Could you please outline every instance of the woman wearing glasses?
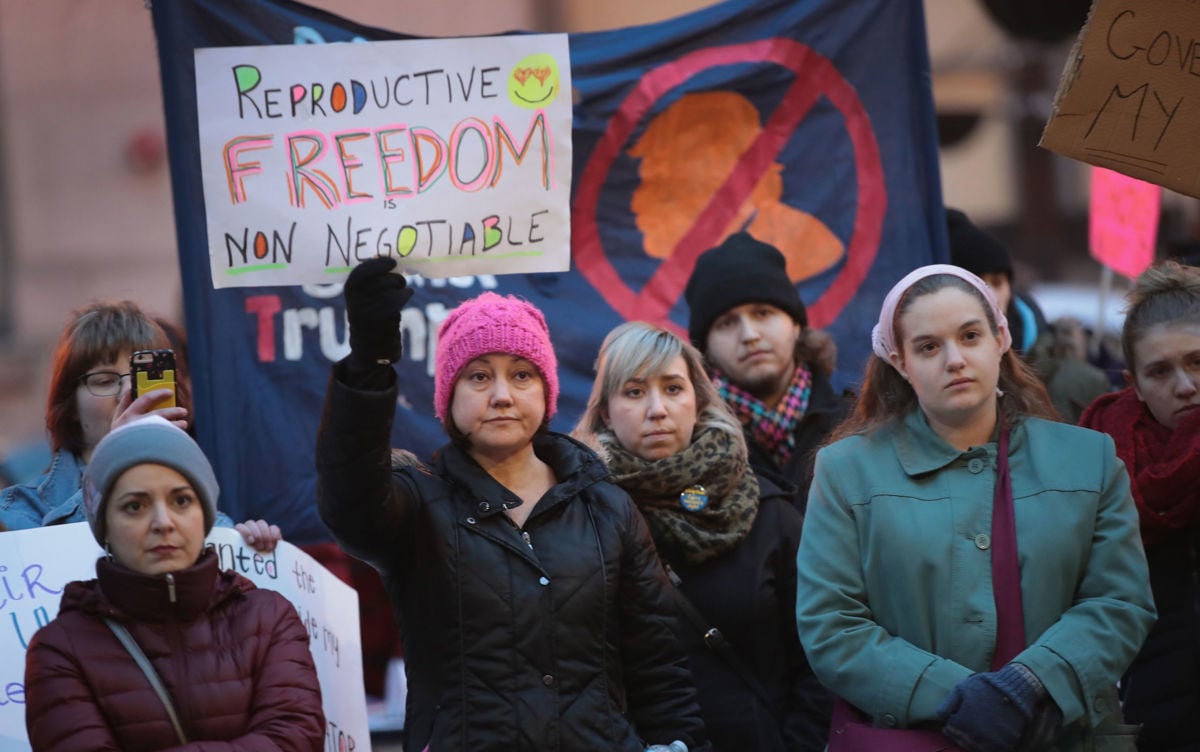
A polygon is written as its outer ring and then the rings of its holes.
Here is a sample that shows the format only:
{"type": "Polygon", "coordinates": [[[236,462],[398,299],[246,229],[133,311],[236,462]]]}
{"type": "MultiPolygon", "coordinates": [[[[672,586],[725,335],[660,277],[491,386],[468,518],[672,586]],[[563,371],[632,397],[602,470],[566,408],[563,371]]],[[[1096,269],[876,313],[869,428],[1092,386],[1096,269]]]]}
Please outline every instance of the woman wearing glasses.
{"type": "MultiPolygon", "coordinates": [[[[190,385],[183,381],[177,382],[177,407],[154,407],[170,393],[168,389],[152,390],[133,400],[130,387],[129,358],[133,351],[171,347],[162,327],[130,301],[94,303],[74,313],[60,337],[53,360],[45,419],[54,455],[46,471],[32,482],[0,489],[0,524],[15,530],[86,521],[82,505],[81,477],[95,446],[110,430],[147,415],[157,415],[186,430],[191,402],[190,385]]],[[[264,552],[272,551],[281,536],[279,529],[259,519],[235,525],[248,544],[264,552]]],[[[226,527],[233,526],[231,519],[218,512],[216,525],[226,527]]]]}

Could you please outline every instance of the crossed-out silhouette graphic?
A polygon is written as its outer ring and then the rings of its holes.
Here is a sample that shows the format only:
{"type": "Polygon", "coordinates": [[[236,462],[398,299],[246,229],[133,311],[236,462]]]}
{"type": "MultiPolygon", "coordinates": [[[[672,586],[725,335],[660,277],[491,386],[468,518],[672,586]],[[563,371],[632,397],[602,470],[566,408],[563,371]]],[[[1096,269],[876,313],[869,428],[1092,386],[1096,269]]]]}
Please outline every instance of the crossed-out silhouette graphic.
{"type": "MultiPolygon", "coordinates": [[[[782,247],[799,249],[799,242],[779,242],[785,232],[809,233],[814,245],[789,254],[789,271],[798,281],[837,265],[833,279],[808,308],[811,326],[827,326],[853,297],[868,274],[878,249],[887,202],[879,149],[870,120],[853,86],[842,77],[831,61],[800,42],[784,38],[771,38],[693,51],[647,72],[626,96],[588,158],[578,181],[572,208],[572,233],[575,265],[606,302],[627,320],[640,319],[674,327],[667,317],[679,299],[697,256],[746,222],[759,237],[782,247]],[[711,148],[716,156],[736,155],[722,181],[709,180],[706,201],[702,193],[689,198],[688,209],[663,209],[662,178],[655,174],[657,162],[672,161],[643,136],[629,153],[642,159],[642,183],[630,200],[643,232],[650,231],[645,243],[646,253],[663,261],[640,291],[633,290],[607,258],[597,219],[600,197],[611,166],[658,101],[697,74],[713,67],[749,63],[784,67],[796,77],[765,124],[757,126],[758,115],[722,136],[735,142],[711,148]],[[821,220],[786,204],[775,194],[781,168],[775,160],[819,98],[825,97],[841,114],[853,149],[856,174],[857,208],[852,232],[843,254],[840,241],[821,220]],[[667,223],[662,229],[650,227],[660,218],[667,223]]],[[[745,97],[735,92],[707,92],[719,98],[686,100],[694,94],[687,94],[671,106],[684,105],[683,114],[725,102],[737,107],[745,97]]],[[[675,115],[669,107],[658,115],[666,126],[675,115]]],[[[660,123],[651,120],[646,133],[660,123]]]]}

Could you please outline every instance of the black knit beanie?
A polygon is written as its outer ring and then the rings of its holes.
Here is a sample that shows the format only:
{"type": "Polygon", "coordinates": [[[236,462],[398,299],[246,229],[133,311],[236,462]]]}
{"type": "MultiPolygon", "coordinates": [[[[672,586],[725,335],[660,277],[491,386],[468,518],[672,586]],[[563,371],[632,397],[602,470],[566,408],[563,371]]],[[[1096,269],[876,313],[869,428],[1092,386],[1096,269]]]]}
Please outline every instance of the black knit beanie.
{"type": "Polygon", "coordinates": [[[946,214],[951,263],[975,274],[981,277],[987,273],[1003,272],[1011,282],[1013,275],[1013,267],[1010,254],[1003,244],[992,234],[978,227],[961,210],[946,208],[946,214]]]}
{"type": "Polygon", "coordinates": [[[706,349],[707,335],[714,321],[721,315],[732,308],[749,303],[768,303],[786,312],[803,327],[807,325],[806,309],[795,286],[787,275],[785,257],[777,248],[762,242],[742,231],[729,236],[724,242],[700,255],[685,289],[685,298],[690,310],[688,331],[692,344],[702,352],[706,349]]]}

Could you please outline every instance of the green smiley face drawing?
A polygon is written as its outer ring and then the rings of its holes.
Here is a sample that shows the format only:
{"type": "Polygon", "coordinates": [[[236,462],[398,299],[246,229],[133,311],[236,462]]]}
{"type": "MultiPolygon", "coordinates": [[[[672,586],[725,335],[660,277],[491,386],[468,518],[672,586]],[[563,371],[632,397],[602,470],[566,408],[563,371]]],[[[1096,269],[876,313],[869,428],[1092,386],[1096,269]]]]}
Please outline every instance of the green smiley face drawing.
{"type": "Polygon", "coordinates": [[[525,57],[514,66],[508,78],[508,92],[510,100],[518,106],[529,109],[539,109],[549,105],[559,95],[560,81],[558,66],[554,58],[550,54],[540,53],[525,57]]]}

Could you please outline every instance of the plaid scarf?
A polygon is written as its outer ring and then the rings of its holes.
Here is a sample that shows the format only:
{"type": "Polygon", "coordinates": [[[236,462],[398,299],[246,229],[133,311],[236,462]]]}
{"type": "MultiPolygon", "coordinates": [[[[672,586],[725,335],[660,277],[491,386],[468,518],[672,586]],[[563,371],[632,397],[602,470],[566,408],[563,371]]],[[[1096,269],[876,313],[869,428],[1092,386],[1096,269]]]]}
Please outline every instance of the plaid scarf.
{"type": "Polygon", "coordinates": [[[798,366],[788,388],[776,409],[772,409],[756,398],[730,381],[724,374],[714,370],[713,380],[721,396],[748,431],[751,440],[766,450],[781,468],[787,463],[795,451],[794,429],[805,415],[811,395],[812,377],[811,372],[803,366],[798,366]]]}

